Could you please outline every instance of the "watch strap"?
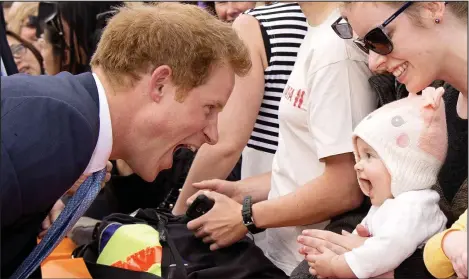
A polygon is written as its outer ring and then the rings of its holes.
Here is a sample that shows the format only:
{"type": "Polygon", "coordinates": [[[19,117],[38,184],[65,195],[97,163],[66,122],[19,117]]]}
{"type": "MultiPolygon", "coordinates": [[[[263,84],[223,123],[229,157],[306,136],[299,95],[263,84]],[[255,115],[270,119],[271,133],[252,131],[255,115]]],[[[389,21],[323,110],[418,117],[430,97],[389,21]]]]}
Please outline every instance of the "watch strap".
{"type": "Polygon", "coordinates": [[[247,196],[243,199],[242,216],[244,225],[247,227],[248,231],[254,234],[264,231],[265,231],[265,229],[257,228],[255,224],[254,223],[252,216],[252,198],[251,196],[247,196]]]}

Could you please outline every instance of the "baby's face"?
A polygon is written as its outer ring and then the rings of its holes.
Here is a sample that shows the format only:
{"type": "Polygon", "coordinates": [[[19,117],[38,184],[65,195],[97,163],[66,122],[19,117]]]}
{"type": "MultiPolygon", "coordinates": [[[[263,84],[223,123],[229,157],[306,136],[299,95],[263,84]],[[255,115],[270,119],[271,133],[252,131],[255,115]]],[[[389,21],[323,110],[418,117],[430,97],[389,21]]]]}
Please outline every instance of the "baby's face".
{"type": "Polygon", "coordinates": [[[378,206],[382,205],[385,200],[393,197],[391,193],[391,176],[385,165],[374,149],[360,138],[357,138],[357,148],[358,156],[355,168],[361,189],[365,195],[369,196],[373,205],[378,206]]]}

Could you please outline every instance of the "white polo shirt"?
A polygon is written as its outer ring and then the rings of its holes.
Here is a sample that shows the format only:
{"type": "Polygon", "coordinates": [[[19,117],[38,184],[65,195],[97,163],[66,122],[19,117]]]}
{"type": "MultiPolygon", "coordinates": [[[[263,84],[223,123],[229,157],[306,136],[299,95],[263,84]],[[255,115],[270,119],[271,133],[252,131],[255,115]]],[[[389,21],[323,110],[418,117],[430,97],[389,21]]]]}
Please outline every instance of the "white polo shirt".
{"type": "MultiPolygon", "coordinates": [[[[272,168],[271,190],[268,198],[273,199],[296,191],[299,187],[323,174],[326,165],[320,159],[344,153],[353,152],[352,133],[355,126],[368,114],[376,108],[377,99],[368,82],[371,73],[368,68],[366,55],[354,45],[352,41],[340,39],[332,30],[331,25],[340,15],[337,9],[319,26],[309,26],[307,34],[302,44],[293,70],[286,85],[279,107],[279,136],[278,149],[274,157],[272,168]]],[[[297,236],[306,228],[323,229],[330,221],[306,226],[267,229],[267,244],[263,249],[266,254],[275,264],[289,275],[304,258],[297,250],[301,247],[297,242],[297,236]]],[[[312,212],[315,205],[311,204],[312,212]]]]}

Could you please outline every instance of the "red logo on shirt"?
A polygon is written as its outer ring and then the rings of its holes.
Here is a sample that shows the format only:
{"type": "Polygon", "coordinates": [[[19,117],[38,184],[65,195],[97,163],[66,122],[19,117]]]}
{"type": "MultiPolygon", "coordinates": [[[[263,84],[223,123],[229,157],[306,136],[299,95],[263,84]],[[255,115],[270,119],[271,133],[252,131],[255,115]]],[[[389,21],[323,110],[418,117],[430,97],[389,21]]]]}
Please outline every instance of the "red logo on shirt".
{"type": "Polygon", "coordinates": [[[295,107],[301,108],[304,100],[305,91],[301,89],[296,90],[288,85],[287,85],[285,90],[284,91],[284,97],[291,102],[293,97],[293,95],[295,95],[293,105],[295,107]]]}

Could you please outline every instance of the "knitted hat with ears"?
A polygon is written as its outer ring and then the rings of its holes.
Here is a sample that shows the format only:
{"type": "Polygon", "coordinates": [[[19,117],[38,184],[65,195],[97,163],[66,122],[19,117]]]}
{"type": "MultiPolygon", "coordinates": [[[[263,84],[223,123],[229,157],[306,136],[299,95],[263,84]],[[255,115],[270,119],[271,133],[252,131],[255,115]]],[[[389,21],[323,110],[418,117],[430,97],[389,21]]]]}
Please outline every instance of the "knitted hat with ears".
{"type": "Polygon", "coordinates": [[[357,151],[357,137],[359,137],[376,151],[389,171],[391,178],[391,193],[395,197],[404,192],[415,190],[429,189],[435,184],[438,173],[445,159],[447,151],[447,132],[444,102],[442,98],[444,91],[442,87],[436,89],[430,87],[422,91],[422,95],[411,94],[406,98],[388,104],[373,112],[362,120],[353,133],[354,152],[357,163],[360,157],[357,151]]]}

